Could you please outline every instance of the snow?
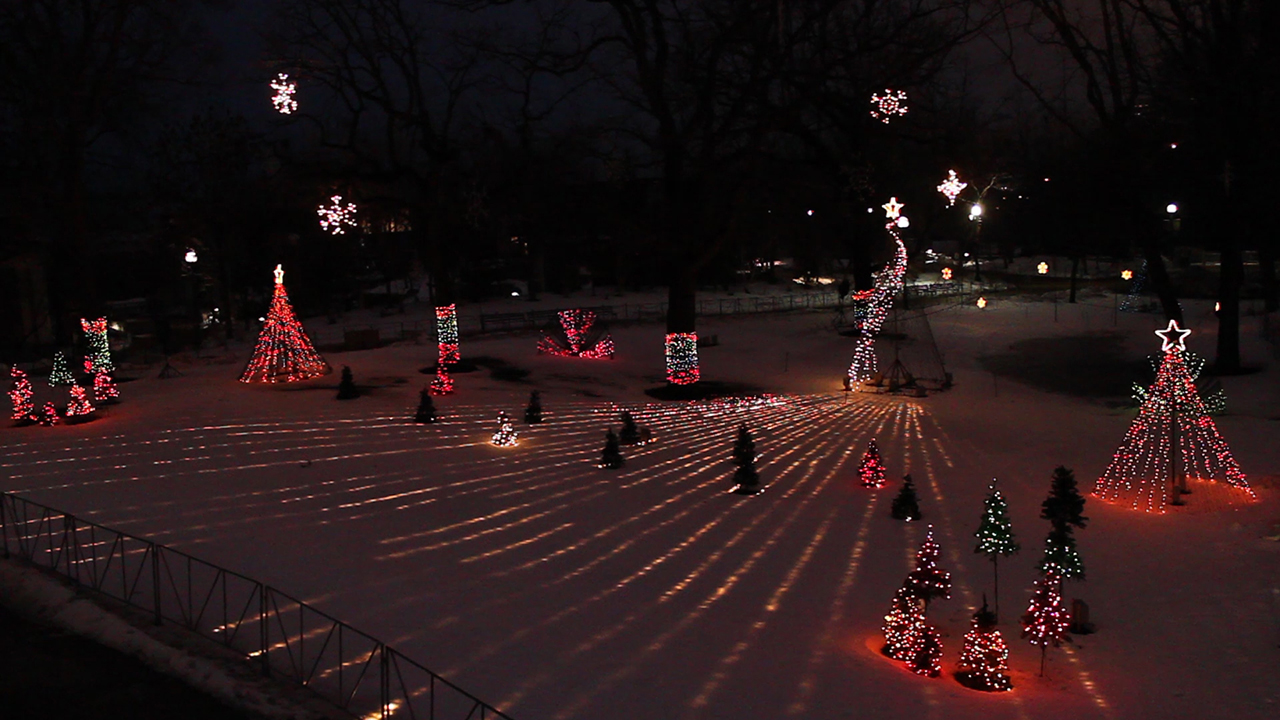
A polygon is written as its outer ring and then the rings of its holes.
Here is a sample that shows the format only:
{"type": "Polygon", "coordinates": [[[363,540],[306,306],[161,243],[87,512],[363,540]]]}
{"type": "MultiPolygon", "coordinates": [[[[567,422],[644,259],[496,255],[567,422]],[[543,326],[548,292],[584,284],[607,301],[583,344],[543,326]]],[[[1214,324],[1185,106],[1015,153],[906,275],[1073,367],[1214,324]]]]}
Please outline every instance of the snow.
{"type": "MultiPolygon", "coordinates": [[[[748,384],[779,397],[756,403],[658,403],[641,392],[662,382],[662,326],[614,326],[615,361],[536,356],[536,334],[461,339],[462,357],[493,356],[532,370],[528,383],[498,382],[485,371],[455,375],[458,394],[435,399],[442,423],[409,423],[436,347],[408,344],[325,356],[333,367],[349,365],[368,394],[351,402],[335,402],[336,375],[290,387],[252,387],[235,382],[249,348],[181,367],[184,377],[122,383],[123,402],[89,425],[1,429],[3,489],[175,547],[278,587],[378,638],[520,720],[699,718],[1268,718],[1280,713],[1280,682],[1273,671],[1280,634],[1280,544],[1264,539],[1277,518],[1280,382],[1273,362],[1257,374],[1224,378],[1229,410],[1217,423],[1261,499],[1252,505],[1203,504],[1157,517],[1089,500],[1089,527],[1077,533],[1088,581],[1065,585],[1065,597],[1086,599],[1099,632],[1049,652],[1048,676],[1038,678],[1039,650],[1017,637],[1048,524],[1037,515],[1055,465],[1071,466],[1085,492],[1105,467],[1134,413],[1101,401],[1041,389],[1073,369],[1052,352],[1035,355],[1022,341],[1092,337],[1135,361],[1158,349],[1159,316],[1114,313],[1112,298],[1090,297],[1077,306],[995,297],[984,311],[968,303],[935,309],[931,322],[956,388],[923,399],[838,393],[855,341],[832,332],[830,312],[704,319],[699,332],[719,335],[720,346],[701,349],[702,377],[748,384]],[[922,679],[880,655],[880,624],[927,528],[889,519],[889,504],[905,472],[912,474],[955,586],[951,599],[932,602],[929,619],[944,630],[944,677],[922,679]],[[1023,552],[1001,562],[1001,628],[1011,648],[1014,692],[992,695],[967,690],[951,677],[970,615],[991,590],[991,567],[972,551],[988,482],[998,476],[1023,552]],[[753,429],[765,493],[751,498],[729,494],[733,436],[742,421],[753,429]],[[594,466],[620,408],[654,430],[655,443],[625,450],[626,467],[614,472],[594,466]],[[519,446],[499,449],[489,443],[500,410],[520,419],[530,390],[541,390],[545,424],[517,424],[519,446]],[[869,438],[876,437],[892,482],[880,491],[859,487],[856,466],[869,438]],[[1025,366],[1022,381],[987,369],[1025,366]]],[[[1189,348],[1213,357],[1211,310],[1191,304],[1189,348]]],[[[1267,365],[1272,350],[1258,339],[1258,317],[1245,318],[1245,362],[1267,365]]]]}
{"type": "Polygon", "coordinates": [[[185,650],[150,635],[42,572],[11,561],[0,561],[0,598],[5,606],[25,617],[35,618],[58,629],[84,637],[137,659],[157,672],[181,680],[232,707],[266,718],[292,718],[308,720],[336,716],[325,709],[317,710],[280,697],[279,688],[259,678],[245,678],[245,668],[239,667],[230,672],[224,664],[185,650]]]}

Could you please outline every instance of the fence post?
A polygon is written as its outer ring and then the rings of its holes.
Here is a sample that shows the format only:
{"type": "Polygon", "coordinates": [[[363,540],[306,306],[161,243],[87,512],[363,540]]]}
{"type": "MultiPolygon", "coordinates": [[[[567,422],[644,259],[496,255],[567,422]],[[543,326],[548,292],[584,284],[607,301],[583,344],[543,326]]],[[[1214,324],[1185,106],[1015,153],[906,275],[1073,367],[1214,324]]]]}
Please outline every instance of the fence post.
{"type": "Polygon", "coordinates": [[[6,493],[0,496],[0,534],[3,538],[3,556],[6,560],[10,558],[10,553],[7,534],[8,524],[6,519],[8,506],[10,498],[6,493]]]}
{"type": "Polygon", "coordinates": [[[263,675],[269,677],[271,673],[268,654],[269,650],[269,634],[268,613],[267,586],[258,582],[258,592],[260,600],[259,607],[260,646],[263,675]]]}
{"type": "Polygon", "coordinates": [[[391,714],[390,707],[390,685],[389,660],[387,646],[383,643],[380,647],[380,676],[381,716],[382,720],[389,720],[391,714]]]}
{"type": "Polygon", "coordinates": [[[153,592],[154,616],[154,624],[158,626],[162,624],[160,588],[160,576],[159,553],[157,545],[153,541],[149,545],[151,555],[153,592]]]}

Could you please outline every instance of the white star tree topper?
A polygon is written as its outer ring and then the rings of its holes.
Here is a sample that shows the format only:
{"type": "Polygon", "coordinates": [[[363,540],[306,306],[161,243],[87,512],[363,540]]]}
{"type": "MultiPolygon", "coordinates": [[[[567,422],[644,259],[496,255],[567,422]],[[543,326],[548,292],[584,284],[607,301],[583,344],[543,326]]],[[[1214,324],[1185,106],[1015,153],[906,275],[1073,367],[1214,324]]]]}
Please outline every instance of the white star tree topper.
{"type": "Polygon", "coordinates": [[[1166,329],[1154,331],[1162,340],[1162,351],[1166,352],[1175,351],[1185,351],[1185,338],[1191,334],[1191,330],[1181,328],[1176,321],[1171,319],[1166,329]]]}

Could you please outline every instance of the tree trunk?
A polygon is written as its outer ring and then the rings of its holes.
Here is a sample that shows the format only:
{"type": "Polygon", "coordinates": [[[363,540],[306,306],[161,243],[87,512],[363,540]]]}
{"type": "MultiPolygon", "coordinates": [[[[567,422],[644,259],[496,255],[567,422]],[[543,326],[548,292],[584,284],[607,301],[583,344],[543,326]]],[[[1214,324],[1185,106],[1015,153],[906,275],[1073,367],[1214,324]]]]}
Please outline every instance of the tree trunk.
{"type": "Polygon", "coordinates": [[[1274,240],[1263,240],[1258,249],[1259,254],[1261,278],[1266,312],[1274,312],[1280,309],[1280,283],[1277,278],[1276,259],[1276,248],[1274,240]]]}
{"type": "Polygon", "coordinates": [[[1240,337],[1240,292],[1243,279],[1243,259],[1237,232],[1235,227],[1229,227],[1224,236],[1221,252],[1217,350],[1215,369],[1218,374],[1235,374],[1241,372],[1240,337]]]}
{"type": "Polygon", "coordinates": [[[1069,297],[1068,302],[1073,304],[1077,302],[1078,277],[1078,273],[1080,262],[1080,257],[1073,254],[1071,268],[1069,297]]]}
{"type": "Polygon", "coordinates": [[[1173,288],[1161,254],[1159,244],[1153,240],[1149,240],[1143,247],[1144,257],[1147,264],[1147,276],[1153,290],[1159,299],[1166,318],[1183,323],[1182,309],[1173,288]]]}
{"type": "Polygon", "coordinates": [[[670,280],[668,298],[667,333],[696,333],[696,271],[685,267],[675,268],[670,280]]]}

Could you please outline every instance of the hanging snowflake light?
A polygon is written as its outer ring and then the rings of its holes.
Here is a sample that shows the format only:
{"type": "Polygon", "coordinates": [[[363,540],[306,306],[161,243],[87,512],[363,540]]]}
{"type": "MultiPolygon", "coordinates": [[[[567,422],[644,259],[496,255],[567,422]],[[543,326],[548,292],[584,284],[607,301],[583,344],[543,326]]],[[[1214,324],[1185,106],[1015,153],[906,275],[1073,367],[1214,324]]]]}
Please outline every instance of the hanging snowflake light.
{"type": "Polygon", "coordinates": [[[985,297],[979,297],[976,304],[979,309],[984,309],[988,306],[988,302],[985,297]]]}
{"type": "Polygon", "coordinates": [[[1134,275],[1133,271],[1128,269],[1124,269],[1121,274],[1122,279],[1127,281],[1133,279],[1134,275]]]}
{"type": "Polygon", "coordinates": [[[949,203],[949,207],[954,205],[957,199],[963,190],[969,185],[959,180],[956,171],[949,169],[949,177],[941,184],[936,189],[947,198],[949,203]]]}
{"type": "Polygon", "coordinates": [[[347,227],[356,227],[354,216],[358,207],[353,203],[342,204],[342,195],[335,195],[330,198],[331,204],[319,206],[320,227],[334,235],[344,234],[347,227]]]}
{"type": "Polygon", "coordinates": [[[271,97],[274,109],[285,115],[291,114],[297,110],[298,105],[294,97],[297,87],[296,83],[289,80],[289,76],[281,72],[269,85],[276,93],[271,97]]]}
{"type": "Polygon", "coordinates": [[[905,92],[886,89],[883,95],[877,93],[872,95],[871,100],[872,108],[870,112],[872,117],[888,125],[893,116],[904,116],[909,111],[906,104],[907,96],[905,92]]]}
{"type": "Polygon", "coordinates": [[[1048,274],[1049,270],[1049,266],[1047,262],[1041,261],[1037,266],[1037,270],[1039,275],[1044,275],[1048,274]]]}
{"type": "Polygon", "coordinates": [[[942,269],[941,274],[942,279],[949,281],[953,278],[953,270],[948,267],[942,269]]]}

